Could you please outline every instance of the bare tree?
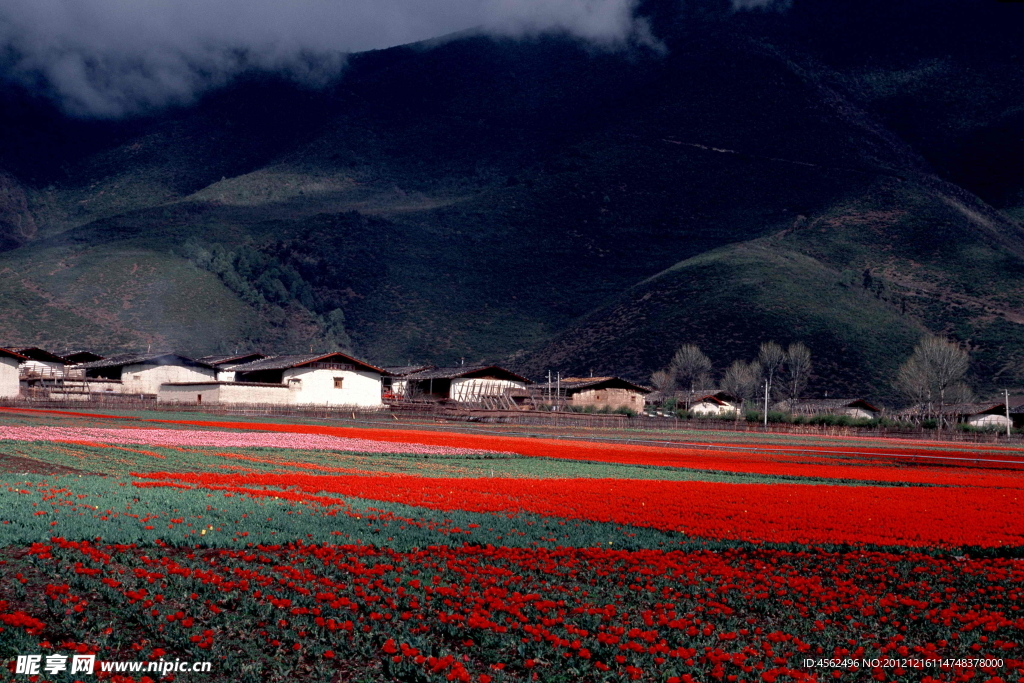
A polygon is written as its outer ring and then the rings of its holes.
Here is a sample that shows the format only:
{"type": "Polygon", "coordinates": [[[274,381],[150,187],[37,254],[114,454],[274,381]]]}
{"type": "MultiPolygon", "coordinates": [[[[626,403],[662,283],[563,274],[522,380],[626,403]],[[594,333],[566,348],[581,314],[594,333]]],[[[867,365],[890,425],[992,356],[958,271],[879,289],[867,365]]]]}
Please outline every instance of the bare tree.
{"type": "Polygon", "coordinates": [[[692,395],[696,389],[702,388],[709,378],[712,367],[710,359],[702,352],[698,346],[691,344],[687,344],[680,347],[675,353],[669,367],[669,372],[673,373],[676,380],[692,395]]]}
{"type": "Polygon", "coordinates": [[[761,369],[761,375],[768,384],[768,391],[771,392],[775,378],[779,373],[786,359],[786,353],[780,345],[772,340],[761,344],[758,355],[758,359],[761,369]]]}
{"type": "Polygon", "coordinates": [[[737,414],[737,419],[747,401],[757,396],[760,385],[760,378],[762,374],[762,369],[758,361],[748,363],[738,360],[733,362],[725,372],[721,385],[723,390],[740,399],[740,405],[737,414]]]}
{"type": "Polygon", "coordinates": [[[790,343],[786,352],[785,375],[785,392],[791,401],[797,402],[806,387],[812,367],[810,350],[801,342],[790,343]]]}
{"type": "Polygon", "coordinates": [[[936,408],[941,416],[945,405],[952,399],[958,400],[970,392],[963,380],[969,368],[969,354],[958,345],[941,338],[929,335],[919,342],[912,355],[903,365],[898,372],[895,384],[897,388],[914,401],[927,404],[927,408],[930,415],[936,408]]]}
{"type": "Polygon", "coordinates": [[[650,380],[655,389],[666,395],[666,396],[674,390],[676,382],[673,374],[666,370],[660,370],[652,373],[650,380]]]}

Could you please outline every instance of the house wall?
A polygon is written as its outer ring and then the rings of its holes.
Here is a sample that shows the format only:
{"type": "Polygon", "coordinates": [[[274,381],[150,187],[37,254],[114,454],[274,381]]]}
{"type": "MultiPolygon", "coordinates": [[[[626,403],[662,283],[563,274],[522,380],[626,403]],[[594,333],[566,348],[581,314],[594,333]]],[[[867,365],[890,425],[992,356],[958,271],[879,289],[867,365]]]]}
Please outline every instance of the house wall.
{"type": "Polygon", "coordinates": [[[703,416],[734,415],[736,411],[736,407],[729,404],[722,405],[709,401],[702,401],[691,405],[690,410],[696,415],[703,416]]]}
{"type": "Polygon", "coordinates": [[[161,385],[165,383],[196,382],[207,380],[215,380],[215,371],[211,368],[194,367],[170,364],[164,365],[141,364],[124,366],[122,373],[122,393],[133,394],[158,394],[161,385]]]}
{"type": "Polygon", "coordinates": [[[381,374],[369,371],[356,371],[298,367],[285,370],[283,377],[284,383],[293,395],[290,402],[296,404],[335,406],[378,407],[383,405],[381,397],[382,385],[381,374]],[[342,389],[335,388],[334,378],[342,378],[342,389]]]}
{"type": "Polygon", "coordinates": [[[212,382],[208,384],[193,384],[184,386],[171,384],[162,385],[157,394],[157,401],[164,403],[213,404],[263,404],[286,405],[291,402],[292,395],[285,386],[277,387],[234,385],[226,385],[212,382]]]}
{"type": "Polygon", "coordinates": [[[227,382],[231,382],[236,381],[236,374],[234,370],[217,370],[216,375],[217,381],[227,382]]]}
{"type": "Polygon", "coordinates": [[[981,414],[971,416],[967,418],[967,423],[973,426],[984,427],[998,427],[1005,429],[1010,422],[1005,415],[991,414],[981,414]]]}
{"type": "Polygon", "coordinates": [[[456,401],[472,401],[478,395],[493,396],[502,394],[506,389],[519,388],[525,388],[525,382],[507,380],[474,378],[452,378],[449,398],[456,401]]]}
{"type": "Polygon", "coordinates": [[[592,406],[598,408],[616,409],[625,407],[640,412],[645,408],[645,399],[643,394],[629,389],[621,388],[595,388],[582,390],[571,395],[569,404],[579,407],[592,406]]]}
{"type": "Polygon", "coordinates": [[[48,378],[62,378],[65,374],[65,364],[58,362],[49,362],[30,359],[21,363],[20,370],[23,375],[33,375],[37,377],[48,378]]]}
{"type": "Polygon", "coordinates": [[[17,397],[20,391],[19,380],[19,363],[18,359],[9,357],[0,357],[0,398],[10,398],[17,397]]]}

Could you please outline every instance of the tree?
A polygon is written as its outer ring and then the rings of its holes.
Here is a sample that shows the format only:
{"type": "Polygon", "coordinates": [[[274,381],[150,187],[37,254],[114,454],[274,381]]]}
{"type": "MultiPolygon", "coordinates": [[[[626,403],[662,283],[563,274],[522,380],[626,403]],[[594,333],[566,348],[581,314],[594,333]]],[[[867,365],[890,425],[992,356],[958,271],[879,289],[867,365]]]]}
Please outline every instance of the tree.
{"type": "Polygon", "coordinates": [[[786,352],[785,375],[785,392],[788,398],[794,402],[798,401],[807,384],[812,366],[810,350],[801,342],[796,342],[789,345],[786,352]]]}
{"type": "Polygon", "coordinates": [[[675,353],[669,366],[669,370],[680,384],[692,394],[698,388],[702,388],[709,378],[712,364],[709,358],[702,352],[698,346],[691,344],[687,344],[680,347],[675,353]]]}
{"type": "Polygon", "coordinates": [[[913,401],[927,404],[927,412],[932,415],[937,404],[939,414],[950,399],[959,400],[971,392],[963,380],[969,368],[969,354],[958,345],[940,338],[928,334],[917,344],[912,355],[899,369],[895,383],[897,388],[913,401]]]}
{"type": "Polygon", "coordinates": [[[740,405],[737,415],[737,419],[745,403],[758,395],[762,370],[759,361],[748,363],[738,360],[733,362],[725,372],[721,383],[722,389],[740,400],[740,405]]]}
{"type": "Polygon", "coordinates": [[[675,378],[671,372],[664,370],[660,370],[652,373],[650,380],[655,389],[666,395],[670,394],[675,389],[675,378]]]}
{"type": "Polygon", "coordinates": [[[776,375],[779,373],[786,360],[786,353],[780,345],[772,340],[761,344],[758,356],[758,361],[760,365],[762,378],[768,383],[768,390],[770,394],[771,392],[776,375]]]}

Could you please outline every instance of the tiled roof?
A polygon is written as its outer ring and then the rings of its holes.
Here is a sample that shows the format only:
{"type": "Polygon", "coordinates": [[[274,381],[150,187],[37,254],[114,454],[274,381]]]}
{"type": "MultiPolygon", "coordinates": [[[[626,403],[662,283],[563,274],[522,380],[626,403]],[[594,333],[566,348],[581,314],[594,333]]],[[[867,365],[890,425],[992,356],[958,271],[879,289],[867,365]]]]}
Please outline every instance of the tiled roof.
{"type": "Polygon", "coordinates": [[[130,365],[165,365],[176,364],[214,369],[207,363],[176,354],[168,353],[136,354],[130,353],[127,354],[119,354],[100,360],[81,364],[75,367],[86,369],[96,369],[112,367],[122,367],[130,365]]]}
{"type": "Polygon", "coordinates": [[[491,374],[500,379],[511,379],[529,384],[533,384],[531,380],[498,366],[490,365],[477,365],[473,366],[462,366],[435,368],[408,375],[406,380],[450,379],[491,374]]]}
{"type": "Polygon", "coordinates": [[[349,364],[363,367],[384,374],[391,374],[386,370],[375,366],[342,353],[336,352],[324,354],[278,355],[239,365],[232,368],[237,372],[247,372],[273,370],[283,370],[297,367],[316,362],[328,363],[349,364]]]}
{"type": "Polygon", "coordinates": [[[17,352],[9,349],[4,348],[0,348],[0,355],[15,358],[19,360],[28,360],[28,358],[17,352]]]}
{"type": "Polygon", "coordinates": [[[615,376],[603,376],[601,377],[577,378],[563,378],[558,381],[552,381],[550,384],[546,383],[539,385],[544,388],[560,388],[564,391],[576,391],[603,385],[608,386],[616,386],[619,388],[628,388],[646,394],[650,393],[652,389],[615,376]]]}

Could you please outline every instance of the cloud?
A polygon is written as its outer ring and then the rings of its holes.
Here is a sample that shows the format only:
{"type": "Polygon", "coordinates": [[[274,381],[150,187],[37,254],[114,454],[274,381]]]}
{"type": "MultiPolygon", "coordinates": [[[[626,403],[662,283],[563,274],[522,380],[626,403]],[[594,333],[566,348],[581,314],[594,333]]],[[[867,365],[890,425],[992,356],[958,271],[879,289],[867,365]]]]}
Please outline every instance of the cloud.
{"type": "Polygon", "coordinates": [[[4,0],[0,7],[0,54],[8,53],[6,74],[50,92],[70,112],[82,115],[114,117],[175,103],[188,103],[204,90],[222,84],[244,69],[258,68],[284,72],[299,80],[319,84],[338,76],[348,53],[409,43],[474,28],[497,35],[520,36],[558,30],[599,43],[620,44],[634,37],[647,41],[644,24],[633,19],[634,0],[4,0]]]}

